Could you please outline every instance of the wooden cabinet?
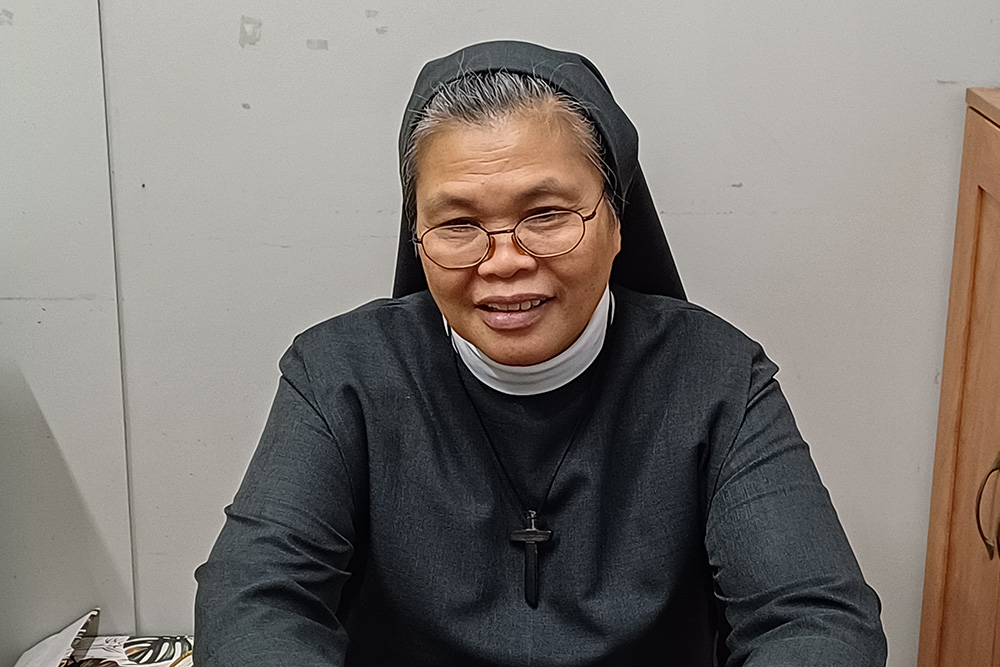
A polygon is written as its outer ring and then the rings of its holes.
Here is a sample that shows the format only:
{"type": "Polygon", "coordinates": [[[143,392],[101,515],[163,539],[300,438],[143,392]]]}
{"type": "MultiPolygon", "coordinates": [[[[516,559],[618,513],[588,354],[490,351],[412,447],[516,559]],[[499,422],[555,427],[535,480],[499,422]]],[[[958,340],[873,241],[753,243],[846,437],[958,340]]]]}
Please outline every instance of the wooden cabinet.
{"type": "Polygon", "coordinates": [[[969,89],[962,165],[933,482],[918,667],[1000,667],[1000,632],[998,628],[1000,597],[1000,554],[996,553],[1000,519],[1000,471],[993,471],[1000,454],[1000,89],[969,89]]]}

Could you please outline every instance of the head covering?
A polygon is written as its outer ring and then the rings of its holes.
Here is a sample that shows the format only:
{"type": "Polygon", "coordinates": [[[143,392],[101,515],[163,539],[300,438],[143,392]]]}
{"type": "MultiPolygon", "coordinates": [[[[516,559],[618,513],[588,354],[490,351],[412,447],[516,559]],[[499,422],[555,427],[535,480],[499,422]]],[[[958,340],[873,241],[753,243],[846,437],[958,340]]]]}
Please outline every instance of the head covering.
{"type": "MultiPolygon", "coordinates": [[[[420,72],[404,116],[399,141],[400,159],[425,106],[441,85],[470,73],[500,71],[537,76],[577,100],[583,105],[599,132],[605,160],[608,165],[621,222],[621,250],[613,263],[611,282],[643,293],[686,299],[675,264],[638,160],[638,137],[635,127],[615,101],[601,74],[589,60],[577,54],[552,50],[535,44],[513,41],[494,41],[471,45],[453,54],[427,63],[420,72]]],[[[412,223],[403,206],[393,294],[396,298],[427,289],[425,277],[412,243],[412,223]]]]}

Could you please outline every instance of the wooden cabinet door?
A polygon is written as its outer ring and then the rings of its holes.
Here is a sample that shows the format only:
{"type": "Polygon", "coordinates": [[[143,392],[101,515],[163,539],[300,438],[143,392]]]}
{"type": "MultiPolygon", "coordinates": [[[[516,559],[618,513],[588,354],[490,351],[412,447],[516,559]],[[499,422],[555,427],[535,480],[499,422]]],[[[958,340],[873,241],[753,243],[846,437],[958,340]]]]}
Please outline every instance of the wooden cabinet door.
{"type": "Polygon", "coordinates": [[[997,625],[1000,602],[1000,554],[991,554],[980,533],[980,529],[991,544],[997,539],[1000,510],[1000,473],[991,474],[986,484],[978,517],[976,513],[977,493],[1000,452],[1000,126],[1000,90],[969,91],[970,108],[967,113],[938,428],[918,667],[1000,667],[1000,632],[997,625]]]}

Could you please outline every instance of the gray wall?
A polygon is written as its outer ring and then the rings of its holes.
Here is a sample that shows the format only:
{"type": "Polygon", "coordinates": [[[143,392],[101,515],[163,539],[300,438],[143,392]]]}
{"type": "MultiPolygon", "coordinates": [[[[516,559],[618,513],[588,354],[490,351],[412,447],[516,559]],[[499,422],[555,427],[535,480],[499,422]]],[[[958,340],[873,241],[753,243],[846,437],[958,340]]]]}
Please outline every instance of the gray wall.
{"type": "Polygon", "coordinates": [[[113,632],[133,630],[133,586],[111,209],[98,9],[94,0],[0,0],[0,666],[9,666],[26,647],[82,616],[93,604],[104,606],[102,628],[113,632]]]}
{"type": "MultiPolygon", "coordinates": [[[[915,663],[930,485],[966,86],[1000,85],[1000,6],[993,0],[813,3],[631,2],[295,2],[279,5],[258,1],[104,3],[98,32],[94,0],[0,0],[15,17],[0,29],[0,172],[18,196],[1,196],[0,334],[19,398],[9,404],[31,424],[1,446],[48,448],[44,464],[77,481],[74,490],[115,566],[118,593],[94,593],[124,630],[134,609],[141,633],[190,632],[194,568],[205,558],[259,435],[277,380],[276,362],[295,332],[389,290],[399,208],[395,147],[397,124],[421,63],[478,39],[521,38],[585,53],[600,67],[640,131],[643,163],[690,297],[744,328],[782,367],[780,377],[869,580],[882,596],[893,667],[915,663]],[[92,300],[51,302],[78,309],[55,329],[35,325],[39,299],[85,295],[92,300]],[[240,40],[243,15],[262,21],[259,41],[240,40]],[[102,46],[111,155],[105,151],[100,55],[102,46]],[[132,512],[126,501],[126,432],[132,512]],[[115,260],[121,337],[115,310],[115,260]],[[68,4],[81,15],[67,22],[68,4]]],[[[13,507],[20,520],[49,521],[52,508],[34,503],[13,507]]],[[[67,613],[48,599],[28,605],[37,619],[67,613]]],[[[30,543],[12,563],[27,572],[30,543]]]]}

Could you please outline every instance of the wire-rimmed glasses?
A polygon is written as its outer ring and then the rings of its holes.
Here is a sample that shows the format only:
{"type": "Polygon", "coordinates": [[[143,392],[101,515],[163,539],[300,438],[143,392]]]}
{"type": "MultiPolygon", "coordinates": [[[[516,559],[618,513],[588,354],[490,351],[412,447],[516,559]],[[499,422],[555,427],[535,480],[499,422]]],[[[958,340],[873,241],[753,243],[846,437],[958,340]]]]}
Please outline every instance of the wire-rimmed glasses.
{"type": "Polygon", "coordinates": [[[463,222],[433,227],[414,239],[414,243],[422,246],[424,253],[432,262],[446,269],[462,269],[477,266],[491,255],[494,248],[493,236],[510,233],[516,246],[525,253],[537,258],[549,258],[569,253],[579,245],[585,235],[586,223],[595,217],[604,198],[603,192],[594,210],[588,215],[566,209],[554,209],[526,217],[509,229],[488,231],[477,224],[463,222]]]}

